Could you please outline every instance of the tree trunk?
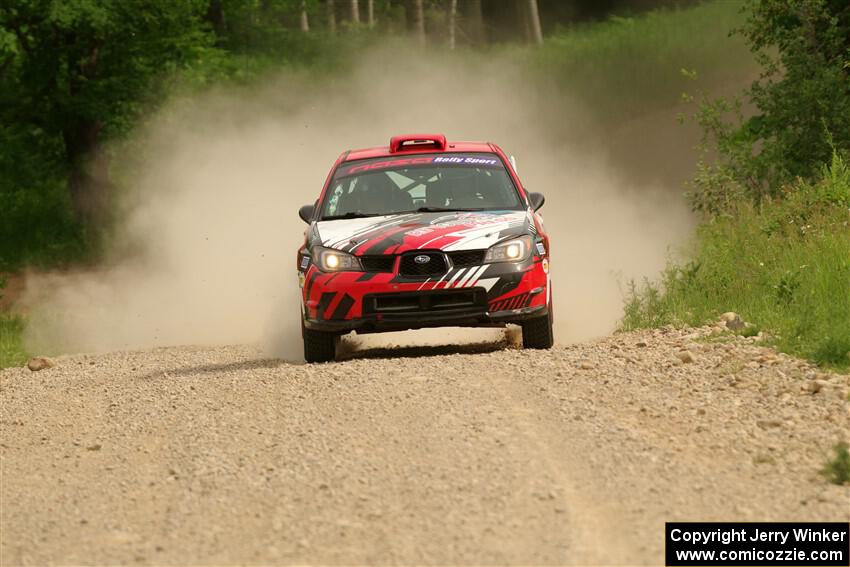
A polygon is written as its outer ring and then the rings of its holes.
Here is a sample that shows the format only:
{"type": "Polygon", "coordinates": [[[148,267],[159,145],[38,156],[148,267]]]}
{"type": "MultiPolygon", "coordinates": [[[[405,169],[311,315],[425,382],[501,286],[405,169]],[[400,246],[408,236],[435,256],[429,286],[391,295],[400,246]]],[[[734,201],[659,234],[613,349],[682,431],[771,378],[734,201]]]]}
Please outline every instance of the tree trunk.
{"type": "MultiPolygon", "coordinates": [[[[96,226],[104,220],[109,209],[111,193],[111,184],[109,176],[108,158],[101,145],[103,126],[101,120],[72,113],[66,113],[67,118],[62,132],[66,159],[68,166],[68,186],[73,212],[78,222],[88,226],[96,226]]],[[[68,82],[66,95],[70,101],[77,101],[85,82],[97,76],[99,63],[100,43],[95,41],[89,48],[87,55],[77,60],[76,64],[79,74],[73,73],[68,82]]]]}
{"type": "Polygon", "coordinates": [[[374,0],[367,0],[367,4],[368,24],[369,28],[374,27],[375,22],[374,11],[374,0]]]}
{"type": "Polygon", "coordinates": [[[475,45],[480,45],[486,42],[484,23],[483,19],[482,4],[481,0],[465,0],[464,4],[466,7],[466,19],[468,23],[466,27],[471,42],[475,45]]]}
{"type": "Polygon", "coordinates": [[[360,22],[359,8],[359,4],[358,0],[351,0],[351,6],[350,4],[351,12],[351,22],[355,24],[359,24],[360,22]]]}
{"type": "Polygon", "coordinates": [[[226,32],[224,10],[222,0],[210,0],[205,18],[206,21],[209,22],[217,38],[222,39],[226,32]]]}
{"type": "Polygon", "coordinates": [[[426,44],[425,25],[424,4],[423,0],[415,0],[415,25],[416,35],[420,46],[424,46],[426,44]]]}
{"type": "Polygon", "coordinates": [[[456,39],[456,26],[457,4],[457,0],[451,0],[450,2],[448,24],[449,28],[448,32],[449,38],[449,49],[455,49],[456,39]]]}
{"type": "Polygon", "coordinates": [[[540,20],[537,0],[527,0],[528,10],[528,15],[531,39],[535,44],[539,45],[543,43],[542,29],[540,20]]]}
{"type": "Polygon", "coordinates": [[[300,28],[302,32],[310,32],[309,21],[308,16],[306,8],[306,0],[302,0],[301,4],[300,23],[300,28]]]}
{"type": "Polygon", "coordinates": [[[517,25],[519,29],[519,35],[522,41],[527,44],[531,43],[531,32],[529,18],[529,14],[527,2],[524,0],[514,4],[514,9],[517,25]]]}
{"type": "Polygon", "coordinates": [[[326,0],[327,22],[328,30],[332,33],[336,33],[336,27],[335,0],[326,0]]]}
{"type": "Polygon", "coordinates": [[[66,127],[63,131],[63,137],[69,170],[68,184],[73,212],[77,221],[88,226],[98,225],[104,219],[109,208],[111,192],[111,185],[108,168],[108,158],[100,146],[102,125],[99,121],[87,119],[66,127]]]}

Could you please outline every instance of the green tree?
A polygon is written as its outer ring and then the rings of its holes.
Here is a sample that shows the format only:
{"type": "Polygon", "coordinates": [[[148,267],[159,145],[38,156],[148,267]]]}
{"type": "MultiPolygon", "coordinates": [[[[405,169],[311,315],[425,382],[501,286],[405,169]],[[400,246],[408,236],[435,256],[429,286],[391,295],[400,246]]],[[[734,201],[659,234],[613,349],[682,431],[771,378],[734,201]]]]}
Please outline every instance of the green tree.
{"type": "Polygon", "coordinates": [[[831,160],[833,146],[845,150],[850,149],[850,3],[844,0],[761,0],[754,4],[743,32],[763,66],[764,74],[750,89],[750,98],[760,111],[745,123],[745,133],[756,143],[763,143],[763,149],[755,156],[755,165],[773,185],[797,176],[810,178],[831,160]]]}
{"type": "Polygon", "coordinates": [[[10,5],[4,3],[0,9],[0,119],[4,127],[4,139],[17,138],[24,140],[17,148],[37,148],[45,158],[60,158],[64,162],[71,205],[77,220],[84,223],[95,222],[108,207],[110,192],[108,161],[102,145],[110,136],[126,130],[147,100],[152,100],[157,78],[192,59],[211,44],[202,18],[209,7],[205,0],[17,0],[10,5]]]}
{"type": "Polygon", "coordinates": [[[782,187],[797,177],[813,179],[832,158],[833,150],[843,153],[850,151],[850,4],[845,0],[750,0],[746,8],[747,20],[738,32],[746,39],[762,68],[761,75],[744,94],[744,100],[729,101],[721,99],[705,102],[697,115],[710,143],[715,144],[720,160],[715,166],[703,166],[696,181],[695,206],[710,211],[733,201],[738,193],[757,199],[767,195],[778,195],[782,187]],[[731,111],[738,119],[730,123],[726,118],[731,111]]]}

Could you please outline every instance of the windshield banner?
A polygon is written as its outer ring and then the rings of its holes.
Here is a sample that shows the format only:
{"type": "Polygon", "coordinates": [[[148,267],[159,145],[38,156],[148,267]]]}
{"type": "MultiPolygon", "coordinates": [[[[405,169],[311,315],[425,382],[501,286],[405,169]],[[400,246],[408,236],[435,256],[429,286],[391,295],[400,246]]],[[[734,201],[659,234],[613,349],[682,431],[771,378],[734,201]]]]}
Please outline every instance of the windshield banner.
{"type": "Polygon", "coordinates": [[[486,168],[503,168],[502,164],[498,157],[492,154],[431,154],[425,155],[394,158],[380,158],[368,160],[360,160],[349,165],[343,164],[337,171],[336,178],[360,174],[370,172],[426,166],[444,166],[486,168]]]}

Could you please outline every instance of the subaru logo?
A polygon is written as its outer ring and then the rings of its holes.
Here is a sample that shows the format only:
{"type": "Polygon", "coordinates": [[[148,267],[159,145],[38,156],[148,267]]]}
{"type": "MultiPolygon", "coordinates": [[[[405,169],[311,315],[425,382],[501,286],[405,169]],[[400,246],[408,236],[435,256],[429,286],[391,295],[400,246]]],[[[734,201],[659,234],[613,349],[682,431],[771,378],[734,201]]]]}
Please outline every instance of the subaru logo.
{"type": "Polygon", "coordinates": [[[425,255],[418,255],[414,257],[414,262],[418,264],[425,264],[429,262],[430,262],[431,258],[429,256],[425,255]]]}

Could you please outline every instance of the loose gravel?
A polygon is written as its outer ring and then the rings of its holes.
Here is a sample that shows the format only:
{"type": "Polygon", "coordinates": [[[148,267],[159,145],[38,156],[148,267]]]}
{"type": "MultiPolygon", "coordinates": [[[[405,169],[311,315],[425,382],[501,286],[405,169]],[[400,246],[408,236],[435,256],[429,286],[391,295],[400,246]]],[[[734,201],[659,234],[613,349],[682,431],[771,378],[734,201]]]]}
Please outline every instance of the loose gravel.
{"type": "Polygon", "coordinates": [[[850,436],[849,380],[763,347],[756,340],[710,334],[712,329],[667,329],[615,335],[593,342],[531,352],[496,344],[353,351],[343,363],[308,365],[261,359],[251,347],[186,348],[61,357],[37,373],[26,368],[0,370],[0,564],[63,564],[661,564],[665,521],[850,521],[850,487],[830,485],[819,473],[833,444],[850,436]]]}

